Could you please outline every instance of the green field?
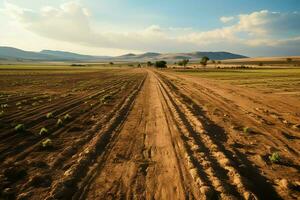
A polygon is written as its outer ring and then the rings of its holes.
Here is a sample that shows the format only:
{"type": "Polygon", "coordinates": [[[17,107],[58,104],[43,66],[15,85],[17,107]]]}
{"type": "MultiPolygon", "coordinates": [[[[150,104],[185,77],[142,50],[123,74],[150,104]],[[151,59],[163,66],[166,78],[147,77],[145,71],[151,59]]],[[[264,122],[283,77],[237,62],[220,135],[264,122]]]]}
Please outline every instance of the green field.
{"type": "Polygon", "coordinates": [[[294,93],[298,96],[300,85],[300,68],[287,68],[283,69],[211,69],[189,70],[175,70],[175,72],[183,74],[195,76],[227,82],[232,84],[254,88],[262,90],[265,92],[277,92],[281,93],[283,92],[290,93],[294,93]]]}

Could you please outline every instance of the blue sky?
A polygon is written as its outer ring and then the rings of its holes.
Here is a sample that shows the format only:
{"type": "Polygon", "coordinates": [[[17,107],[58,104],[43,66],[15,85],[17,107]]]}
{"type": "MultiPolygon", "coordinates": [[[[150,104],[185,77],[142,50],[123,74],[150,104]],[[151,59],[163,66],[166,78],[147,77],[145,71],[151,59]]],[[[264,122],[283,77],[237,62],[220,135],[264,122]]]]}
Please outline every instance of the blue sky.
{"type": "Polygon", "coordinates": [[[150,51],[161,52],[214,51],[228,51],[253,56],[300,55],[300,0],[212,0],[208,1],[198,0],[166,0],[162,1],[154,0],[54,0],[50,1],[38,0],[0,0],[0,23],[4,31],[0,31],[0,45],[11,46],[36,51],[44,49],[50,49],[63,50],[96,55],[117,55],[130,52],[139,53],[150,51]]]}

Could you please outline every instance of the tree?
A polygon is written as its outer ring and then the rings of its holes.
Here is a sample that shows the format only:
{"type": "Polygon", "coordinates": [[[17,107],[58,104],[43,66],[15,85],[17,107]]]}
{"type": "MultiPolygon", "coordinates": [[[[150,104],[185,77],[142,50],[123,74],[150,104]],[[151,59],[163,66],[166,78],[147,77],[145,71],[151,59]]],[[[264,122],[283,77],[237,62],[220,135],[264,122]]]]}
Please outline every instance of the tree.
{"type": "Polygon", "coordinates": [[[108,63],[111,65],[114,65],[114,63],[112,62],[108,63]]]}
{"type": "Polygon", "coordinates": [[[189,62],[189,59],[184,59],[178,63],[181,63],[179,65],[186,67],[186,66],[189,62]]]}
{"type": "Polygon", "coordinates": [[[150,61],[148,61],[147,64],[148,67],[150,67],[154,64],[150,61]]]}
{"type": "Polygon", "coordinates": [[[167,66],[167,62],[162,60],[163,61],[156,61],[155,63],[155,67],[160,68],[166,68],[167,66]]]}
{"type": "Polygon", "coordinates": [[[209,58],[207,56],[203,56],[205,57],[202,57],[200,64],[204,67],[206,66],[208,61],[209,61],[209,58]]]}
{"type": "Polygon", "coordinates": [[[292,62],[292,58],[286,58],[286,60],[288,63],[292,62]]]}

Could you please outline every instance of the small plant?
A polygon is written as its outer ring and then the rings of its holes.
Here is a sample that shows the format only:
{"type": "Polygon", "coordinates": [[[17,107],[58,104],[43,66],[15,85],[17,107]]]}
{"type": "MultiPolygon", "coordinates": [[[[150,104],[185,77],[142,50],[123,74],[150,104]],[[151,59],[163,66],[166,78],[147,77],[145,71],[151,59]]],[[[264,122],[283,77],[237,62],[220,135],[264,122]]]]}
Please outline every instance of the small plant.
{"type": "Polygon", "coordinates": [[[112,97],[109,93],[108,95],[103,96],[100,101],[103,103],[104,103],[109,100],[113,98],[112,97]]]}
{"type": "Polygon", "coordinates": [[[35,106],[40,105],[36,102],[32,103],[32,106],[35,106]]]}
{"type": "Polygon", "coordinates": [[[42,127],[39,133],[39,135],[44,136],[42,135],[48,134],[48,128],[47,130],[44,126],[43,129],[42,127]]]}
{"type": "Polygon", "coordinates": [[[19,124],[16,126],[15,127],[14,129],[16,130],[14,131],[21,132],[25,131],[25,125],[23,124],[19,124]]]}
{"type": "Polygon", "coordinates": [[[1,108],[7,108],[8,106],[8,104],[1,104],[1,108]]]}
{"type": "Polygon", "coordinates": [[[53,114],[54,113],[50,112],[46,114],[47,119],[53,118],[53,114]]]}
{"type": "Polygon", "coordinates": [[[58,119],[56,125],[60,127],[63,126],[63,121],[60,119],[58,119]]]}
{"type": "Polygon", "coordinates": [[[255,133],[253,129],[249,127],[244,127],[243,130],[243,132],[247,134],[250,133],[255,133]]]}
{"type": "Polygon", "coordinates": [[[279,163],[281,160],[281,158],[278,152],[276,152],[272,153],[269,157],[269,160],[273,163],[279,163]]]}
{"type": "Polygon", "coordinates": [[[71,119],[71,116],[68,114],[67,113],[64,117],[64,120],[67,121],[71,119]]]}
{"type": "Polygon", "coordinates": [[[44,147],[44,149],[53,147],[53,144],[51,139],[48,138],[44,140],[45,141],[42,141],[41,145],[43,149],[44,147]]]}

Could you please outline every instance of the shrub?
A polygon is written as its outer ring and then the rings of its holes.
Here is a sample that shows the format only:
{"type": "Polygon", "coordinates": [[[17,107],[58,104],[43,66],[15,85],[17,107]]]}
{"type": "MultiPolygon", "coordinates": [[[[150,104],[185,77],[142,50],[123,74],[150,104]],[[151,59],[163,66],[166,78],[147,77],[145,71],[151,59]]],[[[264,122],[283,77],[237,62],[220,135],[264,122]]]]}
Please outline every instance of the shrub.
{"type": "Polygon", "coordinates": [[[19,106],[23,103],[19,102],[18,102],[14,105],[19,106]]]}
{"type": "Polygon", "coordinates": [[[49,120],[49,118],[53,118],[53,114],[54,113],[50,112],[46,114],[46,116],[49,120]]]}
{"type": "Polygon", "coordinates": [[[63,126],[63,121],[60,119],[58,119],[56,125],[60,127],[61,126],[63,126]]]}
{"type": "Polygon", "coordinates": [[[4,115],[4,111],[0,111],[0,117],[4,115]]]}
{"type": "Polygon", "coordinates": [[[47,134],[48,132],[48,128],[47,130],[44,126],[43,129],[42,127],[39,133],[39,135],[42,135],[40,136],[47,134]]]}
{"type": "Polygon", "coordinates": [[[279,163],[281,160],[281,158],[278,152],[274,152],[276,153],[272,153],[269,157],[269,160],[273,163],[279,163]]]}
{"type": "Polygon", "coordinates": [[[67,113],[64,117],[64,120],[67,121],[71,119],[71,116],[68,114],[67,113]]]}
{"type": "Polygon", "coordinates": [[[49,148],[53,147],[53,144],[51,139],[48,138],[46,139],[43,141],[42,140],[41,146],[42,144],[42,148],[49,148]]]}
{"type": "Polygon", "coordinates": [[[25,125],[23,124],[20,124],[16,125],[14,129],[16,130],[14,131],[21,132],[25,131],[25,125]]]}

